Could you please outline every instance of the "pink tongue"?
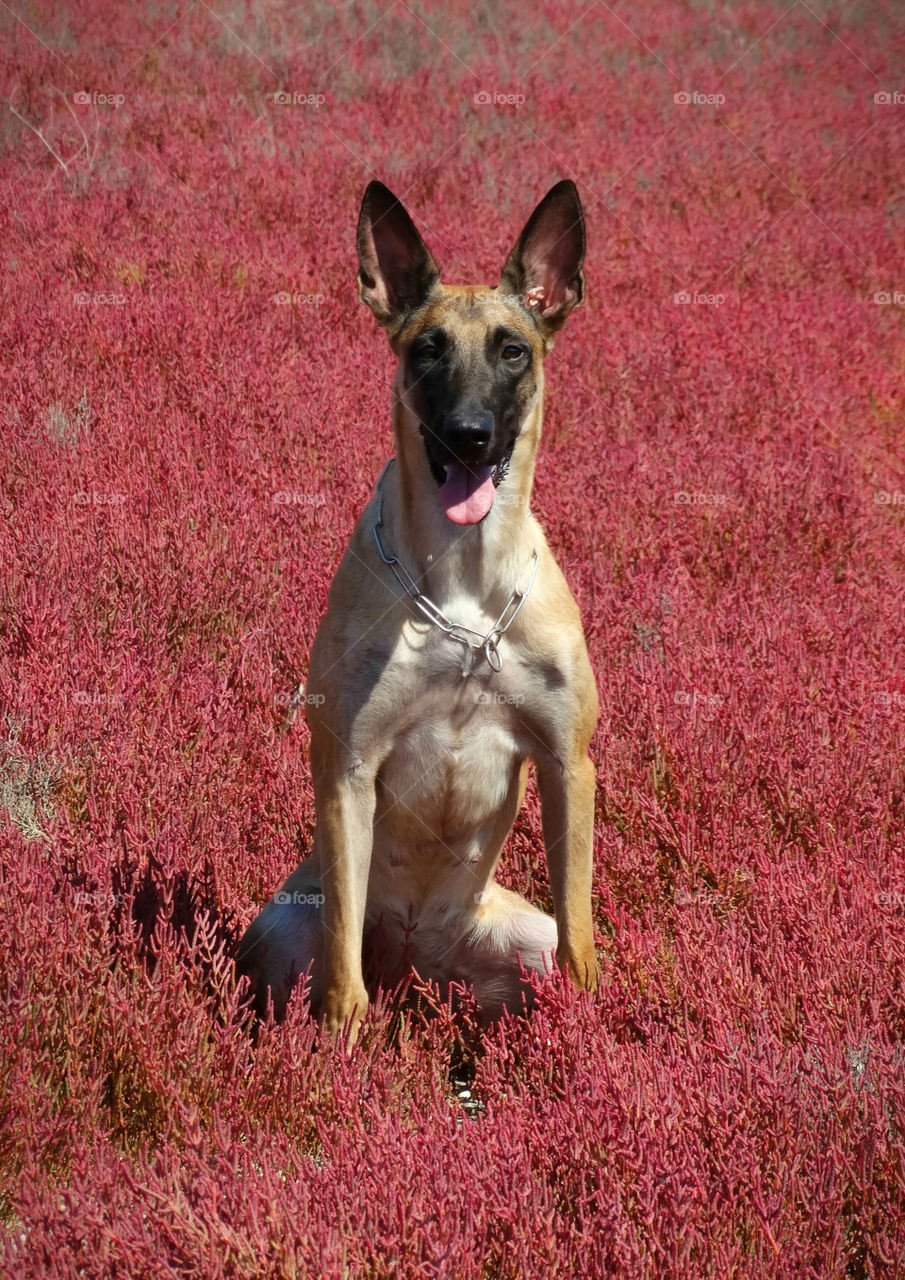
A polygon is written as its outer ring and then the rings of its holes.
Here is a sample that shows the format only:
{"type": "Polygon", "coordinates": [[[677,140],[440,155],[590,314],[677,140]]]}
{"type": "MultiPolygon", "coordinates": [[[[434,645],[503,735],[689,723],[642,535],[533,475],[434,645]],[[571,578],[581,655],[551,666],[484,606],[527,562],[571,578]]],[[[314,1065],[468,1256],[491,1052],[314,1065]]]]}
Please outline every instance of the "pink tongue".
{"type": "Polygon", "coordinates": [[[477,523],[488,513],[494,502],[495,492],[491,466],[480,466],[471,471],[459,462],[445,466],[446,480],[440,487],[440,498],[447,517],[455,523],[465,525],[477,523]]]}

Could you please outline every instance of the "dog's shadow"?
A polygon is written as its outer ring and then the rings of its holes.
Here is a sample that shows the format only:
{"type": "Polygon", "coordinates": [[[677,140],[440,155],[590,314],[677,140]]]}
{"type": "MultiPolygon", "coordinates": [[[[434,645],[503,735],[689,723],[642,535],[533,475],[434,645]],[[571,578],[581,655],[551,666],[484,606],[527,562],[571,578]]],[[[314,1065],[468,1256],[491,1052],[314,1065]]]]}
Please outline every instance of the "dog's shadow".
{"type": "MultiPolygon", "coordinates": [[[[150,976],[155,972],[164,949],[191,965],[196,993],[209,1000],[213,1018],[221,1020],[226,1016],[223,976],[225,966],[237,978],[235,963],[243,925],[219,904],[212,864],[206,863],[195,877],[183,869],[170,877],[161,866],[151,863],[138,872],[122,867],[113,869],[113,905],[108,922],[111,939],[130,937],[138,961],[150,976]]],[[[423,1033],[436,1046],[439,1037],[449,1055],[447,1071],[451,1097],[468,1117],[475,1118],[483,1111],[483,1104],[472,1092],[482,1053],[487,1026],[468,987],[453,983],[444,995],[436,984],[424,981],[410,971],[393,987],[369,986],[373,1000],[368,1021],[367,1039],[376,1034],[387,1050],[399,1048],[402,1041],[423,1033]]],[[[275,1023],[271,1009],[257,1009],[250,983],[241,993],[239,1026],[256,1046],[263,1027],[275,1023]]],[[[292,1006],[302,1009],[302,1016],[314,1018],[315,1012],[300,989],[293,995],[292,1006]]],[[[530,1017],[529,1007],[502,1016],[506,1018],[530,1017]]]]}

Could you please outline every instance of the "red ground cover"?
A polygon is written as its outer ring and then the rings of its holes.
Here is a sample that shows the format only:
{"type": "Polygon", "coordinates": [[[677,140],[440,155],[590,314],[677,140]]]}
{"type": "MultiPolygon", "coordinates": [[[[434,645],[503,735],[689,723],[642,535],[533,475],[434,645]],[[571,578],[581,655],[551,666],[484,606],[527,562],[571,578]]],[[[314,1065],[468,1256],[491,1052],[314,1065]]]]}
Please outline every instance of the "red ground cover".
{"type": "MultiPolygon", "coordinates": [[[[0,701],[0,1135],[4,1273],[61,1280],[77,1277],[896,1277],[905,1274],[905,979],[905,576],[904,14],[894,3],[518,4],[58,4],[12,0],[1,8],[0,701]],[[342,546],[389,453],[390,355],[369,314],[356,303],[353,229],[362,187],[375,175],[405,197],[450,281],[492,282],[526,214],[557,177],[575,177],[589,216],[588,302],[572,318],[550,362],[546,432],[534,503],[581,605],[601,694],[595,905],[604,982],[595,1003],[552,980],[533,1015],[480,1035],[470,1019],[376,1007],[352,1056],[320,1049],[300,1007],[253,1043],[240,1010],[230,962],[237,935],[310,843],[313,817],[305,725],[291,704],[342,546]]],[[[505,860],[504,882],[549,904],[538,811],[530,799],[505,860]]]]}

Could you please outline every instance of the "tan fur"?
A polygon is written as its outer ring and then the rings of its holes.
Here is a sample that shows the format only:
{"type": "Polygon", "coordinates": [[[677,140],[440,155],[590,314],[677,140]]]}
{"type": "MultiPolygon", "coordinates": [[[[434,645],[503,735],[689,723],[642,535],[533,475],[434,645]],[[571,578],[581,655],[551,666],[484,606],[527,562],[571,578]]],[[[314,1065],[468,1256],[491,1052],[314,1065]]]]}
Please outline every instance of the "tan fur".
{"type": "Polygon", "coordinates": [[[533,967],[543,967],[546,943],[579,987],[594,991],[597,981],[591,907],[594,770],[587,753],[597,716],[597,694],[576,604],[528,505],[542,424],[543,359],[549,346],[524,308],[485,289],[435,285],[426,304],[390,334],[400,364],[394,388],[393,415],[397,458],[383,482],[384,540],[435,603],[452,619],[485,633],[495,622],[519,579],[526,583],[535,549],[539,558],[535,585],[499,647],[504,666],[498,675],[483,660],[463,679],[463,648],[423,620],[378,555],[374,539],[376,497],[362,513],[329,591],[327,611],[313,644],[307,686],[317,823],[313,851],[283,885],[284,903],[269,902],[243,938],[241,964],[271,991],[280,1013],[299,969],[311,958],[313,995],[329,1032],[354,1036],[369,1003],[362,966],[363,937],[370,938],[387,979],[404,966],[407,944],[423,977],[474,981],[489,1010],[517,1002],[520,987],[516,948],[534,954],[533,967]],[[402,375],[404,353],[417,332],[439,322],[462,343],[481,343],[489,325],[515,326],[531,345],[536,394],[515,446],[509,471],[490,512],[480,526],[453,526],[441,508],[402,375]],[[535,764],[556,923],[494,882],[495,869],[523,797],[529,759],[535,764]],[[295,911],[294,896],[324,895],[319,921],[295,911]]]}

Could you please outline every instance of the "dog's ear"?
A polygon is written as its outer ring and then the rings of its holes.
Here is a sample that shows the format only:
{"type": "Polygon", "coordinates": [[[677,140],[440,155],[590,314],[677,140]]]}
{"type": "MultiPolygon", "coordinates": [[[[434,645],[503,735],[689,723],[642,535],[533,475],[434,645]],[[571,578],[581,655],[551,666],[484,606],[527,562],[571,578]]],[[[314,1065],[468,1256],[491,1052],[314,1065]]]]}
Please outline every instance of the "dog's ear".
{"type": "Polygon", "coordinates": [[[585,251],[584,219],[578,192],[574,182],[567,179],[556,184],[536,207],[504,266],[501,278],[501,291],[515,294],[533,315],[545,337],[549,337],[559,329],[572,309],[582,301],[584,290],[582,267],[585,251]]]}
{"type": "Polygon", "coordinates": [[[439,279],[440,273],[429,251],[402,204],[386,186],[378,181],[372,181],[365,190],[358,223],[357,244],[359,263],[359,292],[361,300],[369,306],[382,327],[390,327],[407,313],[421,305],[439,279]]]}

